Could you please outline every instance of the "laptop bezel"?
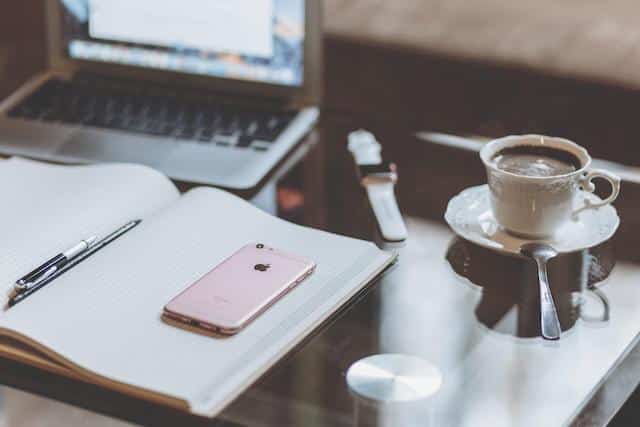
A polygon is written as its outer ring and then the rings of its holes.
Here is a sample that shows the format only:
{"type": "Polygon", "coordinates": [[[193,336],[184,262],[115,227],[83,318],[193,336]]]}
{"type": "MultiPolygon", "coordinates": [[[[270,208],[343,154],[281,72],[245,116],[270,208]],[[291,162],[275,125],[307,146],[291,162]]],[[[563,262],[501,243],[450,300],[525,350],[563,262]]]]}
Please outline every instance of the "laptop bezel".
{"type": "Polygon", "coordinates": [[[182,72],[148,69],[138,67],[75,59],[66,55],[62,40],[61,23],[62,12],[59,0],[46,1],[47,32],[48,36],[48,55],[50,67],[55,70],[61,70],[69,72],[86,71],[98,74],[150,81],[162,84],[199,88],[230,94],[240,94],[266,98],[273,98],[287,100],[289,104],[300,106],[319,104],[321,93],[322,54],[322,0],[305,0],[305,33],[304,56],[304,74],[302,86],[293,87],[261,82],[256,82],[209,76],[196,75],[182,72]]]}

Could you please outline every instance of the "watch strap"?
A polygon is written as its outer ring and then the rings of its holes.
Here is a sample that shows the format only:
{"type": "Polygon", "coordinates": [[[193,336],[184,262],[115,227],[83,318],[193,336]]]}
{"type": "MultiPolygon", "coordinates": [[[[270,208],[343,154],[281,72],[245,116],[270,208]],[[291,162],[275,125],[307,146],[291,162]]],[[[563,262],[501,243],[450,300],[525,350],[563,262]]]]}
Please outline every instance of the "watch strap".
{"type": "Polygon", "coordinates": [[[396,242],[406,240],[408,233],[394,194],[394,184],[391,182],[380,182],[378,183],[372,183],[365,186],[369,201],[377,221],[382,238],[386,241],[396,242]]]}
{"type": "Polygon", "coordinates": [[[349,135],[348,148],[354,157],[357,164],[360,165],[380,164],[382,162],[381,151],[381,146],[375,138],[370,132],[363,130],[359,130],[350,133],[349,135]]]}
{"type": "MultiPolygon", "coordinates": [[[[393,178],[383,179],[367,179],[371,176],[360,176],[361,182],[365,189],[382,237],[385,241],[398,242],[406,240],[408,233],[402,216],[397,203],[394,191],[396,174],[394,165],[392,173],[393,178]]],[[[358,130],[349,135],[348,149],[353,155],[356,162],[359,166],[378,165],[384,165],[381,154],[381,146],[372,133],[362,130],[358,130]]]]}

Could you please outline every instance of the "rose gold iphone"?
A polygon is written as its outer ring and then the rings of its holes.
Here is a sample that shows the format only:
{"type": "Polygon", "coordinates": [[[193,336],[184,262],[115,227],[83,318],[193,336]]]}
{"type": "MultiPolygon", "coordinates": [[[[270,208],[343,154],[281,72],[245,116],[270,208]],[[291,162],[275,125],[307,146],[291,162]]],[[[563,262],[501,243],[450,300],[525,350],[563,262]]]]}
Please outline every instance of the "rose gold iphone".
{"type": "Polygon", "coordinates": [[[171,300],[164,308],[164,314],[172,319],[192,325],[224,334],[235,334],[282,297],[290,290],[300,283],[314,271],[315,263],[258,243],[246,245],[202,277],[192,285],[171,300]]]}

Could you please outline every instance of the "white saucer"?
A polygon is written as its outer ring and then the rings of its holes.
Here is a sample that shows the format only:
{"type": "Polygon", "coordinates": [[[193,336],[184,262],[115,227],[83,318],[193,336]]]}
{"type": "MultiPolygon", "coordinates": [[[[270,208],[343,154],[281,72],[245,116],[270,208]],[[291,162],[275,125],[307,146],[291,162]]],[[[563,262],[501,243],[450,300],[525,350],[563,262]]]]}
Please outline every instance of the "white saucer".
{"type": "MultiPolygon", "coordinates": [[[[489,197],[489,190],[487,184],[466,189],[450,200],[445,215],[445,219],[454,232],[463,238],[481,246],[491,249],[512,254],[519,254],[521,245],[534,241],[509,234],[498,225],[491,212],[489,197]]],[[[614,207],[609,205],[600,208],[585,210],[580,213],[576,221],[571,221],[557,232],[553,238],[537,240],[551,245],[559,252],[571,252],[590,248],[606,241],[612,237],[619,225],[619,218],[614,207]]],[[[580,197],[576,198],[575,206],[576,210],[584,205],[584,200],[588,199],[594,202],[601,200],[595,195],[583,192],[580,197]]]]}

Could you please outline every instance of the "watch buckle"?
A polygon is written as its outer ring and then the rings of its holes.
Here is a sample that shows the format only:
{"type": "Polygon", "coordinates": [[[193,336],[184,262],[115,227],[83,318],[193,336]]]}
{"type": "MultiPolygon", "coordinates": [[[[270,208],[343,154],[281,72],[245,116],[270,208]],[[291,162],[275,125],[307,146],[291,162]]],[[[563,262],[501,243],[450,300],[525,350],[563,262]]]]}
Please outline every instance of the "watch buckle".
{"type": "Polygon", "coordinates": [[[383,184],[387,183],[396,184],[398,178],[396,165],[393,163],[389,163],[386,170],[379,170],[367,173],[361,175],[361,184],[364,186],[372,184],[383,184]]]}
{"type": "Polygon", "coordinates": [[[361,179],[361,182],[363,186],[374,184],[378,184],[389,183],[395,184],[397,181],[397,175],[394,173],[387,173],[385,174],[378,174],[366,176],[361,179]]]}

